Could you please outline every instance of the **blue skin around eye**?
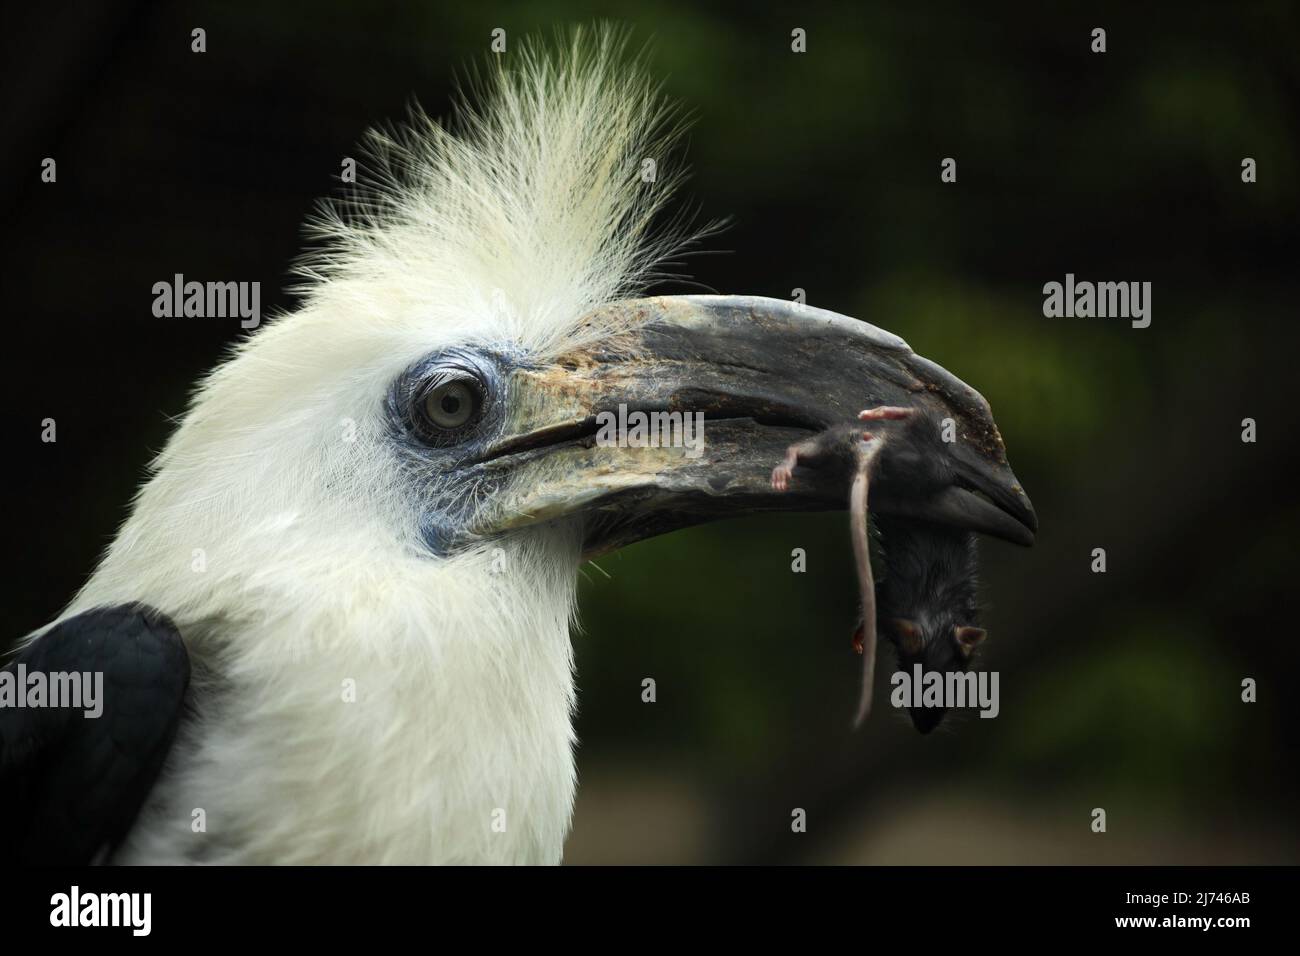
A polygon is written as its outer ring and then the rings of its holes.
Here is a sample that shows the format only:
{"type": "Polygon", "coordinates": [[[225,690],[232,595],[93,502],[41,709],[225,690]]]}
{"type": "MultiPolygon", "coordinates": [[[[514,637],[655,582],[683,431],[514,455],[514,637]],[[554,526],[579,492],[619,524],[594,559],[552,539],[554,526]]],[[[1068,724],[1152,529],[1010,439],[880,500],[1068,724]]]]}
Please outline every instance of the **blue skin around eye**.
{"type": "Polygon", "coordinates": [[[392,383],[384,399],[389,439],[396,446],[410,485],[411,499],[420,510],[417,517],[419,537],[432,555],[442,557],[451,553],[465,538],[465,531],[478,506],[493,496],[503,482],[499,476],[486,474],[482,466],[469,464],[504,425],[508,372],[527,363],[513,349],[475,349],[460,347],[436,352],[413,364],[392,383]],[[447,368],[475,374],[484,388],[482,414],[471,432],[461,442],[441,447],[430,445],[414,430],[410,416],[410,404],[430,377],[447,368]]]}

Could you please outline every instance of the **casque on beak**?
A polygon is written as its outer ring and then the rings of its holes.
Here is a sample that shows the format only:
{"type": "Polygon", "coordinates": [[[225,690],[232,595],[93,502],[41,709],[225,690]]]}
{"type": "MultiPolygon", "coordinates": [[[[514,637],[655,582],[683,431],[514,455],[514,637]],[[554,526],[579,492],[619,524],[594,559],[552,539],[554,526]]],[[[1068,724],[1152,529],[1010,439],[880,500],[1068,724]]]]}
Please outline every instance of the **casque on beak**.
{"type": "Polygon", "coordinates": [[[914,353],[901,338],[862,322],[788,301],[746,296],[665,296],[615,303],[617,324],[632,328],[616,342],[584,346],[545,364],[519,367],[509,374],[504,428],[478,456],[474,466],[503,480],[501,492],[475,516],[473,535],[488,536],[535,523],[583,515],[587,556],[593,556],[651,536],[717,518],[762,511],[841,510],[847,506],[846,487],[829,475],[801,468],[785,495],[772,491],[769,474],[789,445],[829,426],[855,422],[858,410],[881,405],[914,406],[936,420],[952,418],[957,440],[935,452],[947,456],[943,486],[896,476],[872,497],[872,511],[904,515],[989,534],[1023,545],[1032,544],[1038,523],[1030,501],[1013,474],[986,400],[946,370],[914,353]],[[703,414],[702,447],[620,447],[597,441],[601,413],[618,414],[621,405],[626,412],[703,414]]]}

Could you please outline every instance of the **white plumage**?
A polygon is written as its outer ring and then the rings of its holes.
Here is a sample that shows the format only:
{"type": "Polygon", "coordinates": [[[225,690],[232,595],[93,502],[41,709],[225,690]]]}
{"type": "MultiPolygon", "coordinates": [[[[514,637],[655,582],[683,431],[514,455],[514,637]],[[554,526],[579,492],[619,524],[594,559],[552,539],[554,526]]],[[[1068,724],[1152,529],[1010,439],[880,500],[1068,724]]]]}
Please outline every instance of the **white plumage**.
{"type": "Polygon", "coordinates": [[[571,724],[574,693],[569,635],[581,531],[571,524],[534,529],[444,559],[421,548],[410,489],[384,436],[380,397],[391,380],[423,354],[450,344],[507,344],[539,358],[619,329],[578,325],[593,308],[635,291],[679,241],[650,237],[649,224],[673,186],[664,151],[675,123],[648,82],[622,62],[616,39],[578,37],[556,58],[530,47],[500,57],[479,82],[482,107],[463,107],[455,131],[417,115],[405,129],[370,136],[374,162],[361,165],[357,195],[316,220],[322,248],[305,262],[304,307],[267,324],[206,378],[99,568],[62,617],[102,604],[143,601],[174,619],[191,653],[197,708],[119,859],[124,862],[559,862],[576,782],[571,724]],[[655,181],[642,181],[644,159],[657,161],[655,181]]]}

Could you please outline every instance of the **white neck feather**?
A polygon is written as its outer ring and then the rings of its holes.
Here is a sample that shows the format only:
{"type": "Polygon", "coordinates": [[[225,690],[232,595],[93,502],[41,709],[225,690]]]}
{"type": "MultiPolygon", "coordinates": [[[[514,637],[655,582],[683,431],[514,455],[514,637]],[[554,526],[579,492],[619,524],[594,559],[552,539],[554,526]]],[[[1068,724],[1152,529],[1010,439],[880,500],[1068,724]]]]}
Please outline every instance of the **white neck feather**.
{"type": "Polygon", "coordinates": [[[107,600],[146,600],[173,616],[184,635],[196,668],[194,688],[199,715],[174,747],[174,758],[122,855],[123,862],[397,863],[560,862],[575,786],[571,716],[574,695],[569,631],[578,553],[576,536],[552,529],[449,560],[354,555],[350,561],[301,558],[230,577],[224,601],[179,607],[164,594],[119,593],[130,572],[108,561],[69,612],[107,600]],[[193,832],[196,809],[204,812],[207,832],[193,832]]]}

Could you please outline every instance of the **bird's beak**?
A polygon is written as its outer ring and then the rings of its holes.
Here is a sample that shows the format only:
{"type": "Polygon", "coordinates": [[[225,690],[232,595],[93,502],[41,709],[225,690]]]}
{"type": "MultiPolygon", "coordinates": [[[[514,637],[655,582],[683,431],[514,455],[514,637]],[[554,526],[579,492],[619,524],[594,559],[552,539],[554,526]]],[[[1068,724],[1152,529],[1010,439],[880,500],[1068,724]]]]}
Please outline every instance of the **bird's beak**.
{"type": "Polygon", "coordinates": [[[491,536],[532,524],[582,516],[588,557],[658,534],[716,518],[762,511],[833,510],[848,506],[844,476],[800,468],[786,493],[774,492],[769,476],[789,446],[829,426],[854,423],[859,410],[883,405],[916,407],[936,421],[950,417],[956,440],[946,446],[952,483],[915,492],[897,481],[872,496],[872,511],[907,515],[1031,545],[1038,524],[1031,503],[1012,472],[987,403],[978,393],[939,366],[913,353],[901,338],[857,320],[784,300],[737,296],[679,296],[633,300],[606,307],[619,314],[592,316],[593,322],[632,330],[612,339],[579,348],[548,363],[513,369],[507,386],[505,427],[471,463],[502,482],[502,488],[471,522],[475,537],[491,536]],[[637,412],[658,423],[638,446],[637,412]],[[654,419],[653,412],[677,415],[654,419]]]}

